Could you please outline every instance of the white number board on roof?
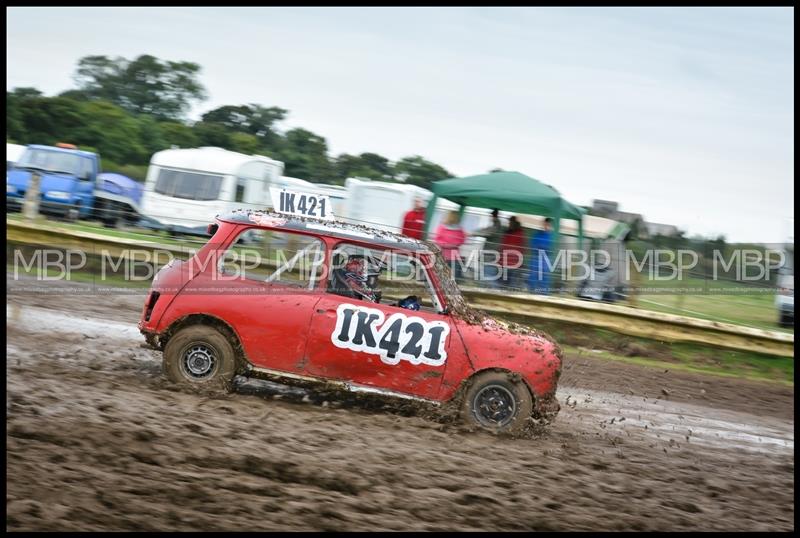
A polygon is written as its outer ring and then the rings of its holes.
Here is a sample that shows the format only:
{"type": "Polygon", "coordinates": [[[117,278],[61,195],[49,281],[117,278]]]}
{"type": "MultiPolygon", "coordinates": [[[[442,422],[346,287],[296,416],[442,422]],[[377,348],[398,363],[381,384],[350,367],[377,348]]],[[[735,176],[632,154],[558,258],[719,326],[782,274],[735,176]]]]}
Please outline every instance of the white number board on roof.
{"type": "Polygon", "coordinates": [[[307,192],[271,187],[270,189],[273,207],[274,210],[280,213],[301,217],[306,217],[319,219],[329,221],[333,221],[334,217],[331,203],[328,196],[307,192]]]}

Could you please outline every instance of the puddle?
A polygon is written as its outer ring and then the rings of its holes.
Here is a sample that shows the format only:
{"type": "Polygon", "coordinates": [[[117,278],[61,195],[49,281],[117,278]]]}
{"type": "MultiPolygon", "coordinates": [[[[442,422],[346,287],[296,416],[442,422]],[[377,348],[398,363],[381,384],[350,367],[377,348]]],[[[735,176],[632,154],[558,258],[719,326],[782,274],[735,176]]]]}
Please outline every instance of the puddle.
{"type": "Polygon", "coordinates": [[[60,311],[7,303],[7,325],[16,325],[29,332],[44,333],[51,333],[56,332],[82,334],[92,337],[97,337],[123,339],[134,339],[144,341],[136,325],[132,324],[70,315],[60,311]]]}

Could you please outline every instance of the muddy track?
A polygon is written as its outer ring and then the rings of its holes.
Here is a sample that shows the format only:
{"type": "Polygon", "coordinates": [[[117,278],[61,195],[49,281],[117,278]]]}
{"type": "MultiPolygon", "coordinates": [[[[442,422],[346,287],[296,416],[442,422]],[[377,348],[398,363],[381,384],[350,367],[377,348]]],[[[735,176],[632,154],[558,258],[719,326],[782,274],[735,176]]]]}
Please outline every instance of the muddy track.
{"type": "Polygon", "coordinates": [[[219,397],[178,391],[161,377],[159,353],[142,348],[135,327],[144,296],[102,296],[10,293],[7,308],[7,530],[778,530],[794,529],[793,388],[776,385],[637,367],[585,357],[567,357],[559,395],[563,412],[546,431],[525,439],[500,438],[402,412],[345,401],[321,399],[303,391],[247,380],[238,393],[219,397]]]}

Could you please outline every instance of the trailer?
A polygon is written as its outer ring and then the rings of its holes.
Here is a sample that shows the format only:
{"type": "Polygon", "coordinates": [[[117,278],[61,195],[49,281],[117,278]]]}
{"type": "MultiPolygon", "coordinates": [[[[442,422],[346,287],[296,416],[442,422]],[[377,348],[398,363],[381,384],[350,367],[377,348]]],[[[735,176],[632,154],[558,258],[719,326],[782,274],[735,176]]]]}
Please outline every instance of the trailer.
{"type": "Polygon", "coordinates": [[[148,170],[142,202],[142,213],[148,222],[141,223],[147,227],[177,232],[205,234],[206,226],[219,214],[238,209],[262,209],[271,205],[270,186],[280,186],[284,166],[281,162],[262,155],[247,155],[215,147],[202,147],[187,149],[171,149],[158,152],[152,156],[148,170]]]}

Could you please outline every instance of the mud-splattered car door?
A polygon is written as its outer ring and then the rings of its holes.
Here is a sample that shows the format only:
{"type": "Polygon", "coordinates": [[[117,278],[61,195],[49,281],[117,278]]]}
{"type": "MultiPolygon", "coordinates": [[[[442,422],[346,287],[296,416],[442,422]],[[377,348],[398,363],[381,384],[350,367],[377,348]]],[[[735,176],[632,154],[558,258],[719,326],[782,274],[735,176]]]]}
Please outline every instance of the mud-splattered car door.
{"type": "MultiPolygon", "coordinates": [[[[423,285],[416,281],[403,283],[394,282],[382,284],[383,297],[380,303],[339,295],[330,291],[323,293],[315,308],[306,350],[307,370],[311,375],[348,381],[428,398],[436,398],[445,369],[452,356],[463,361],[463,349],[450,316],[439,312],[425,295],[430,293],[428,278],[422,273],[423,285]],[[396,306],[401,299],[413,295],[419,298],[419,311],[396,306]],[[457,342],[458,350],[452,350],[452,342],[457,342]]],[[[393,271],[388,267],[384,274],[393,271]]]]}
{"type": "Polygon", "coordinates": [[[307,370],[311,375],[348,381],[415,395],[424,398],[436,398],[448,359],[449,345],[454,331],[447,316],[422,312],[415,312],[392,306],[348,299],[331,294],[325,296],[317,303],[306,350],[307,370]]]}

